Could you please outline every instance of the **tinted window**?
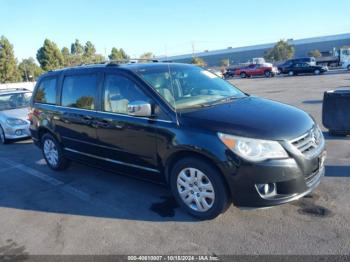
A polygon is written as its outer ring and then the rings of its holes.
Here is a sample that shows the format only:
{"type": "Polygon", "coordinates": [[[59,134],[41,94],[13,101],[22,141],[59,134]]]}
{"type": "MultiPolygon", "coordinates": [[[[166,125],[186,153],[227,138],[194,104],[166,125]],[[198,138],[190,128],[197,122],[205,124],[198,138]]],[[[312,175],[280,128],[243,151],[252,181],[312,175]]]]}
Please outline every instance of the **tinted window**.
{"type": "Polygon", "coordinates": [[[54,104],[56,103],[56,82],[57,82],[56,78],[52,78],[48,79],[43,79],[40,83],[38,88],[37,89],[34,101],[39,103],[54,104]]]}
{"type": "Polygon", "coordinates": [[[31,97],[31,93],[29,92],[25,92],[27,93],[16,93],[10,94],[0,95],[0,111],[13,109],[20,108],[28,107],[29,106],[29,102],[31,97]]]}
{"type": "Polygon", "coordinates": [[[90,75],[85,75],[65,76],[64,80],[62,92],[62,106],[72,107],[91,110],[95,109],[94,105],[97,89],[97,76],[92,74],[90,75]]]}
{"type": "Polygon", "coordinates": [[[134,82],[125,77],[116,75],[106,75],[105,79],[104,90],[104,110],[108,112],[113,112],[118,113],[127,114],[127,107],[129,102],[138,101],[149,101],[148,97],[140,90],[134,82]]]}

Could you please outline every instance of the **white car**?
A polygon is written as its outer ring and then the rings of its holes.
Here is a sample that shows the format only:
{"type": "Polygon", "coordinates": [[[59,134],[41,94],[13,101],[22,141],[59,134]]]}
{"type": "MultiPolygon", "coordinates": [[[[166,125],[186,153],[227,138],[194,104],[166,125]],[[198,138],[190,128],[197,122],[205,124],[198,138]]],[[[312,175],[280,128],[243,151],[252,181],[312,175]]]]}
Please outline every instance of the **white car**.
{"type": "Polygon", "coordinates": [[[350,72],[350,60],[348,60],[344,62],[342,66],[343,68],[349,70],[350,72]]]}
{"type": "Polygon", "coordinates": [[[5,144],[8,140],[13,139],[25,138],[30,136],[29,128],[30,122],[28,119],[29,107],[29,103],[31,98],[32,92],[26,89],[0,89],[0,143],[5,144]]]}

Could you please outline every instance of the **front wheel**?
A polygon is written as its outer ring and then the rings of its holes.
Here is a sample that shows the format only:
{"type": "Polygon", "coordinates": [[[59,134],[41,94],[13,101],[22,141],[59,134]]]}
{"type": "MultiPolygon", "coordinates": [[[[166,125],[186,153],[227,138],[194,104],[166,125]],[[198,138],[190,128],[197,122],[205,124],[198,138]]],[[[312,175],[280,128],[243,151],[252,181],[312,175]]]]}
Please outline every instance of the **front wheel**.
{"type": "Polygon", "coordinates": [[[294,72],[293,71],[289,71],[288,74],[289,76],[293,76],[294,74],[294,72]]]}
{"type": "Polygon", "coordinates": [[[268,78],[272,76],[271,72],[269,71],[265,71],[264,74],[265,77],[268,78]]]}
{"type": "Polygon", "coordinates": [[[229,205],[229,199],[227,189],[220,173],[214,168],[211,165],[200,159],[194,158],[186,158],[177,162],[171,170],[170,185],[173,194],[177,201],[187,212],[196,217],[202,219],[212,219],[216,217],[227,209],[229,205]]]}
{"type": "Polygon", "coordinates": [[[316,69],[314,72],[315,75],[318,75],[322,72],[318,69],[316,69]]]}
{"type": "Polygon", "coordinates": [[[248,75],[244,72],[240,73],[240,75],[241,78],[246,78],[247,76],[248,75]]]}
{"type": "Polygon", "coordinates": [[[44,134],[41,140],[42,148],[43,155],[46,161],[46,162],[50,168],[56,171],[58,171],[66,169],[69,165],[69,160],[64,157],[62,148],[58,141],[51,134],[47,133],[45,134],[44,134]]]}

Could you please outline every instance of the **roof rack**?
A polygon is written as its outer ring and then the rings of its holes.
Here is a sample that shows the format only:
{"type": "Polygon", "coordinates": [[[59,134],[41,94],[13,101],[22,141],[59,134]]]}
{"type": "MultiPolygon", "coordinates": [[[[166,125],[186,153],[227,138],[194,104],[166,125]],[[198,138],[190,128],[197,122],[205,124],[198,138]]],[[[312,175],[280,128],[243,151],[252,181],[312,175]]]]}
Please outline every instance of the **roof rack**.
{"type": "Polygon", "coordinates": [[[155,59],[151,59],[135,58],[128,58],[130,59],[113,60],[109,60],[105,62],[105,64],[110,65],[114,65],[135,63],[139,63],[139,61],[143,61],[155,63],[159,62],[159,60],[155,59]]]}
{"type": "Polygon", "coordinates": [[[108,60],[100,62],[84,63],[81,64],[68,67],[55,69],[53,70],[49,70],[48,72],[60,71],[61,70],[68,69],[72,69],[81,67],[86,66],[102,65],[113,66],[117,66],[121,64],[130,64],[139,63],[139,61],[143,61],[155,63],[162,62],[173,62],[171,61],[160,61],[156,59],[152,59],[134,58],[130,58],[128,59],[112,60],[108,60]]]}

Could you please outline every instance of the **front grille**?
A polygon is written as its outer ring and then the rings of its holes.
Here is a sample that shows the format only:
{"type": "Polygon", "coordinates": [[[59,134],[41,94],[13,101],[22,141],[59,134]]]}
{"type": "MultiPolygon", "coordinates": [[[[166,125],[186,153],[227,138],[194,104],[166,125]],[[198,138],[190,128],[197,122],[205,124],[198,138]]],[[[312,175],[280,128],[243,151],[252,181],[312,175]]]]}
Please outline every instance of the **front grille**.
{"type": "Polygon", "coordinates": [[[305,181],[308,187],[312,187],[319,179],[322,173],[321,174],[321,170],[318,170],[305,177],[305,181]]]}
{"type": "Polygon", "coordinates": [[[292,146],[293,146],[301,153],[305,156],[313,156],[321,144],[323,139],[323,136],[320,130],[316,127],[300,137],[291,141],[290,142],[292,146]]]}

